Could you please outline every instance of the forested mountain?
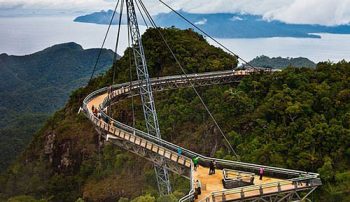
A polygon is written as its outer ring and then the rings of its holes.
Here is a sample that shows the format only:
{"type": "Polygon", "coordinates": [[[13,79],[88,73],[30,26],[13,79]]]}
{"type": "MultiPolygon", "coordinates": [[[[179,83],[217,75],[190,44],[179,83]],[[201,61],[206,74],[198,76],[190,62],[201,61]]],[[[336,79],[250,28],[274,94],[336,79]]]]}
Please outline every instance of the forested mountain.
{"type": "MultiPolygon", "coordinates": [[[[0,170],[4,169],[8,164],[20,152],[26,147],[35,131],[39,129],[51,113],[62,107],[67,100],[71,91],[86,84],[96,60],[99,49],[94,49],[84,50],[80,45],[73,43],[67,43],[54,46],[33,54],[24,56],[11,56],[4,54],[0,54],[0,111],[1,115],[0,120],[0,170]]],[[[102,73],[112,64],[113,52],[109,50],[103,50],[101,60],[97,68],[98,73],[102,73]]]]}
{"type": "Polygon", "coordinates": [[[291,58],[273,57],[271,58],[267,56],[262,55],[255,58],[251,61],[249,63],[254,66],[258,67],[273,68],[277,68],[296,67],[304,67],[315,68],[316,66],[316,64],[312,61],[306,58],[301,57],[295,58],[291,58]]]}
{"type": "MultiPolygon", "coordinates": [[[[199,88],[199,92],[202,96],[243,161],[316,172],[320,173],[324,184],[313,197],[315,201],[349,201],[350,173],[350,63],[343,61],[337,64],[319,63],[315,69],[307,68],[287,68],[282,71],[271,74],[260,73],[247,77],[238,85],[221,85],[199,88]]],[[[151,163],[109,144],[104,144],[99,152],[98,136],[90,122],[84,116],[76,113],[84,98],[92,91],[111,84],[112,80],[112,70],[95,79],[86,87],[74,91],[64,108],[56,112],[39,132],[23,154],[0,179],[0,188],[3,198],[13,197],[31,199],[35,198],[51,201],[130,201],[136,202],[143,201],[173,201],[188,191],[188,181],[175,175],[171,176],[174,193],[169,196],[159,197],[151,163]]],[[[228,159],[233,158],[224,147],[222,137],[214,125],[192,89],[182,89],[155,93],[155,99],[163,138],[202,154],[228,159]]],[[[223,51],[208,44],[203,37],[189,30],[181,31],[174,28],[161,30],[188,73],[227,69],[237,65],[237,60],[223,51]]],[[[150,29],[142,36],[151,76],[177,75],[180,71],[154,29],[150,29]]],[[[124,100],[114,108],[114,117],[128,124],[132,123],[131,100],[124,100]]],[[[118,72],[116,82],[129,82],[129,65],[131,59],[127,51],[117,63],[118,72]]],[[[142,129],[143,123],[140,100],[135,100],[137,127],[142,129]]]]}

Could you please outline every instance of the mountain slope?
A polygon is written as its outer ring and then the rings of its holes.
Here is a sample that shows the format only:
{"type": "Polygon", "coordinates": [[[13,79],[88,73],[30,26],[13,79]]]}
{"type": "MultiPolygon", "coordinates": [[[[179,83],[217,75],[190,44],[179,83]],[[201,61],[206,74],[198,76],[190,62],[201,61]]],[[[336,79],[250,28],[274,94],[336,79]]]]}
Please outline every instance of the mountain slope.
{"type": "MultiPolygon", "coordinates": [[[[0,170],[5,168],[8,163],[27,145],[33,133],[43,124],[45,119],[53,112],[64,105],[68,98],[71,91],[81,86],[85,85],[90,75],[99,50],[95,49],[84,50],[80,45],[73,43],[67,43],[54,46],[33,54],[24,56],[9,56],[5,54],[0,54],[0,98],[0,112],[2,115],[0,118],[0,153],[2,153],[0,160],[0,170]]],[[[112,64],[113,52],[108,50],[104,50],[99,64],[97,68],[97,72],[103,72],[112,64]]]]}

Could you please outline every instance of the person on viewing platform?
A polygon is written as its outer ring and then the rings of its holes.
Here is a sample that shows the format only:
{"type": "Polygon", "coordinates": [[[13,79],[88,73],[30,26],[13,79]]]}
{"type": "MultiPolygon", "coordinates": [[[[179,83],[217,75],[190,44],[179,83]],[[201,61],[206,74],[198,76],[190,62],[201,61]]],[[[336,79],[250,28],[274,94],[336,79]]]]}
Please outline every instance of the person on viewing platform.
{"type": "Polygon", "coordinates": [[[198,166],[199,158],[198,156],[192,159],[194,166],[194,171],[196,171],[198,166]]]}
{"type": "Polygon", "coordinates": [[[182,153],[182,148],[179,147],[177,150],[178,156],[181,157],[182,153]]]}
{"type": "Polygon", "coordinates": [[[261,167],[259,170],[260,180],[264,179],[263,178],[264,172],[264,168],[261,167]]]}
{"type": "MultiPolygon", "coordinates": [[[[302,185],[301,186],[303,185],[302,180],[299,180],[298,183],[298,185],[302,185]]],[[[303,176],[300,172],[299,177],[300,178],[304,177],[303,176]]]]}
{"type": "Polygon", "coordinates": [[[98,112],[97,108],[94,108],[93,112],[94,116],[98,116],[98,112]]]}
{"type": "Polygon", "coordinates": [[[114,125],[114,121],[112,119],[110,122],[110,127],[113,127],[114,125]]]}
{"type": "Polygon", "coordinates": [[[101,113],[100,112],[96,107],[94,112],[95,116],[96,116],[99,118],[97,119],[101,119],[101,113]]]}
{"type": "Polygon", "coordinates": [[[211,161],[209,165],[209,175],[215,174],[215,166],[214,161],[211,161]]]}
{"type": "Polygon", "coordinates": [[[215,159],[213,162],[213,172],[212,170],[213,174],[215,174],[215,170],[217,167],[217,163],[215,159]]]}
{"type": "Polygon", "coordinates": [[[196,182],[196,190],[198,195],[201,195],[201,190],[202,186],[200,181],[197,179],[196,182]]]}
{"type": "Polygon", "coordinates": [[[110,100],[112,97],[112,87],[111,85],[108,89],[108,94],[110,100]]]}

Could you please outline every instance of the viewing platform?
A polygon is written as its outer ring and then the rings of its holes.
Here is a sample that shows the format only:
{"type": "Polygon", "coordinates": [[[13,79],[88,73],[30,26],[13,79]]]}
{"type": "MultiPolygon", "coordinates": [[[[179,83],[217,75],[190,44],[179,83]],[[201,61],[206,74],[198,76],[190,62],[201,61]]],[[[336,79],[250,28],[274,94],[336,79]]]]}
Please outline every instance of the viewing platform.
{"type": "MultiPolygon", "coordinates": [[[[308,188],[312,184],[307,184],[307,182],[298,181],[298,182],[291,179],[281,179],[265,176],[263,176],[262,180],[259,179],[259,175],[255,175],[253,179],[253,184],[234,188],[232,189],[225,189],[223,181],[224,177],[224,171],[220,169],[216,169],[215,174],[209,175],[209,168],[201,166],[200,165],[194,173],[193,177],[195,182],[198,180],[200,181],[202,186],[201,195],[198,195],[195,200],[197,202],[209,202],[230,201],[239,201],[251,198],[256,198],[265,195],[274,195],[283,192],[288,192],[292,190],[300,190],[308,188]]],[[[230,174],[234,174],[237,176],[231,177],[239,180],[240,172],[236,170],[236,172],[230,174]]]]}

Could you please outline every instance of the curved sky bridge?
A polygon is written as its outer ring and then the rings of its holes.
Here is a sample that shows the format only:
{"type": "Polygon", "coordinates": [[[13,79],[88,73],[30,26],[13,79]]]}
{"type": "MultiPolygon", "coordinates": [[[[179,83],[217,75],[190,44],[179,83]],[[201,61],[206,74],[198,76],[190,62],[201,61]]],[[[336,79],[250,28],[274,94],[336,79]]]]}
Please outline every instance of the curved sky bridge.
{"type": "MultiPolygon", "coordinates": [[[[143,85],[142,82],[134,81],[135,82],[114,85],[112,92],[109,92],[109,87],[102,88],[90,94],[84,99],[83,110],[87,116],[95,126],[100,135],[106,140],[126,150],[136,154],[152,162],[156,165],[163,167],[170,171],[185,177],[190,180],[191,189],[187,195],[183,197],[180,201],[206,201],[204,202],[218,201],[310,201],[307,197],[319,186],[322,184],[318,174],[294,170],[234,161],[210,158],[186,149],[164,140],[158,137],[147,133],[122,123],[110,117],[104,112],[111,104],[115,104],[119,101],[139,93],[138,89],[143,85]],[[217,161],[217,168],[215,175],[208,175],[208,165],[211,160],[217,161]],[[202,194],[195,197],[195,182],[197,179],[201,181],[202,187],[202,194]],[[195,172],[194,168],[192,158],[199,156],[199,166],[195,172]],[[97,107],[100,111],[102,118],[99,119],[92,111],[92,106],[97,107]],[[264,168],[264,176],[263,180],[259,180],[258,172],[260,168],[264,168]],[[182,148],[182,156],[177,153],[178,148],[182,148]]],[[[158,91],[196,86],[203,86],[239,82],[243,77],[251,74],[258,70],[233,70],[194,74],[173,76],[151,79],[151,83],[153,91],[158,91]]]]}

